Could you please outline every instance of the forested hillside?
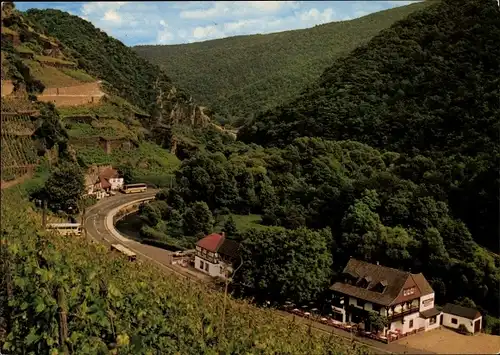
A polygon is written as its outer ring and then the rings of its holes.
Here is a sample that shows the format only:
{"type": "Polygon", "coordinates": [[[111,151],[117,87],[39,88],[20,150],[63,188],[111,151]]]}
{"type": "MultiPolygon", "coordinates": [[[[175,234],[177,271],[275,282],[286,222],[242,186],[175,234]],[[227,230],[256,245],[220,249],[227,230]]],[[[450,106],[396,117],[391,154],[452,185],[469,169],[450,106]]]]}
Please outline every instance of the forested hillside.
{"type": "Polygon", "coordinates": [[[156,66],[137,55],[134,51],[81,18],[62,11],[50,9],[46,10],[30,9],[26,13],[27,18],[33,20],[50,35],[59,39],[69,50],[72,56],[77,59],[79,67],[108,83],[110,90],[153,115],[152,120],[142,119],[143,123],[150,127],[155,127],[155,133],[169,134],[162,128],[162,124],[177,123],[204,124],[207,119],[195,104],[187,93],[172,85],[170,78],[156,66]]]}
{"type": "Polygon", "coordinates": [[[215,109],[219,118],[228,121],[247,117],[258,111],[271,108],[286,101],[299,93],[302,88],[317,78],[333,59],[346,54],[360,45],[365,43],[380,31],[413,12],[426,7],[429,3],[425,2],[379,12],[350,21],[336,22],[317,26],[313,28],[262,35],[241,36],[189,44],[175,45],[139,46],[133,48],[138,54],[162,67],[176,85],[187,88],[200,103],[215,109]]]}
{"type": "Polygon", "coordinates": [[[325,70],[320,79],[300,96],[287,104],[262,114],[238,133],[241,140],[269,146],[282,146],[301,136],[312,136],[335,140],[355,140],[380,149],[386,149],[400,154],[401,174],[406,178],[432,187],[429,193],[435,198],[448,204],[452,214],[465,222],[476,241],[498,252],[499,139],[498,134],[500,111],[500,11],[496,2],[491,0],[461,0],[438,3],[397,23],[325,70]]]}
{"type": "Polygon", "coordinates": [[[500,257],[489,253],[475,243],[465,224],[454,216],[447,203],[439,198],[439,184],[420,179],[418,167],[433,164],[428,158],[406,159],[398,153],[378,150],[357,142],[349,141],[334,142],[315,138],[299,138],[281,149],[234,143],[215,136],[208,137],[207,152],[201,152],[184,161],[176,174],[177,187],[157,193],[156,200],[140,210],[145,224],[141,232],[144,238],[156,240],[155,246],[166,244],[192,248],[199,237],[211,232],[223,230],[229,237],[242,243],[244,264],[237,276],[237,290],[259,302],[272,301],[282,305],[287,299],[302,305],[312,301],[319,310],[328,306],[329,297],[324,293],[341,272],[350,256],[363,260],[417,273],[423,272],[435,290],[437,304],[456,302],[476,306],[486,315],[488,330],[496,326],[492,316],[498,317],[500,257]],[[241,222],[251,216],[256,217],[248,229],[241,222]]]}

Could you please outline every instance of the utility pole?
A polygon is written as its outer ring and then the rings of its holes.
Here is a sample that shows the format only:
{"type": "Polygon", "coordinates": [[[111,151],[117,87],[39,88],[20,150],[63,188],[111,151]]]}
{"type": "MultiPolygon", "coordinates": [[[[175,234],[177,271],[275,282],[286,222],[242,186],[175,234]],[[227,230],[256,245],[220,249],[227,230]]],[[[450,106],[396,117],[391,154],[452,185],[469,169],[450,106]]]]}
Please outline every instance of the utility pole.
{"type": "MultiPolygon", "coordinates": [[[[240,264],[231,274],[231,279],[230,279],[228,274],[226,277],[225,284],[225,288],[223,306],[222,319],[221,324],[222,322],[220,336],[224,336],[225,318],[226,309],[227,297],[228,285],[230,281],[232,281],[232,276],[240,269],[243,264],[243,260],[240,254],[240,264]]],[[[227,270],[226,268],[225,271],[227,270]]]]}

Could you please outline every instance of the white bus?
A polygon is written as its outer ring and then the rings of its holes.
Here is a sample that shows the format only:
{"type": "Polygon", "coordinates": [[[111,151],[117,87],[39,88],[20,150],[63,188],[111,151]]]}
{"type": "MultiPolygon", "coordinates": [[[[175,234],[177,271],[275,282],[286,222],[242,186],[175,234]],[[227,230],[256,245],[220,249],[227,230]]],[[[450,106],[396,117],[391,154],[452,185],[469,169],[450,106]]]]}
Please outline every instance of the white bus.
{"type": "Polygon", "coordinates": [[[47,225],[47,230],[54,230],[58,232],[59,234],[64,235],[81,235],[81,224],[79,223],[53,223],[47,225]]]}
{"type": "Polygon", "coordinates": [[[130,261],[135,261],[136,259],[136,254],[124,246],[120,244],[112,244],[111,246],[111,250],[113,251],[117,251],[126,256],[129,260],[130,261]]]}
{"type": "Polygon", "coordinates": [[[147,185],[143,183],[139,183],[135,184],[132,184],[124,185],[122,189],[122,192],[126,194],[132,193],[136,193],[145,192],[147,189],[147,185]]]}

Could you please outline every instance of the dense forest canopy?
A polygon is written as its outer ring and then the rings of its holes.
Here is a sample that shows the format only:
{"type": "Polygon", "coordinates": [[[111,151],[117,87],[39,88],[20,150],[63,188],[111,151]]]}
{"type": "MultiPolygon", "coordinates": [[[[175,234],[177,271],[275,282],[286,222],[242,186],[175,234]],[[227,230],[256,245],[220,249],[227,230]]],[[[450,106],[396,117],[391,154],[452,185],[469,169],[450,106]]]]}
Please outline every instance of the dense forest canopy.
{"type": "Polygon", "coordinates": [[[301,136],[311,136],[337,140],[355,140],[382,149],[398,152],[407,160],[404,176],[420,182],[428,182],[436,185],[435,197],[448,203],[453,214],[465,222],[478,242],[498,252],[499,138],[498,134],[500,113],[500,11],[495,0],[462,0],[437,3],[398,22],[324,71],[320,79],[300,96],[287,104],[261,114],[239,132],[240,140],[270,146],[282,146],[301,136]]]}
{"type": "Polygon", "coordinates": [[[315,80],[333,59],[346,54],[360,45],[365,43],[380,31],[413,12],[428,6],[426,1],[383,11],[352,20],[328,23],[307,29],[281,32],[261,35],[239,36],[196,43],[176,45],[137,46],[133,49],[141,56],[162,67],[176,85],[186,88],[198,101],[214,109],[222,121],[236,123],[261,110],[272,108],[299,94],[302,88],[315,80]]]}
{"type": "MultiPolygon", "coordinates": [[[[454,217],[447,203],[438,198],[439,185],[408,175],[408,161],[398,153],[381,151],[354,141],[333,142],[315,138],[300,138],[281,149],[233,143],[215,136],[208,139],[207,152],[200,152],[185,160],[176,175],[176,187],[158,193],[156,200],[141,211],[146,237],[170,244],[176,241],[191,248],[196,240],[222,224],[229,237],[241,242],[244,262],[242,270],[236,276],[238,283],[247,287],[242,293],[259,301],[270,300],[281,303],[286,300],[322,302],[329,283],[342,270],[350,256],[392,267],[424,273],[435,290],[438,304],[470,298],[485,314],[498,316],[500,258],[486,251],[475,243],[466,225],[454,217]],[[250,214],[261,215],[261,228],[242,231],[234,227],[233,217],[250,214]]],[[[430,164],[428,158],[418,157],[419,164],[430,164]]]]}

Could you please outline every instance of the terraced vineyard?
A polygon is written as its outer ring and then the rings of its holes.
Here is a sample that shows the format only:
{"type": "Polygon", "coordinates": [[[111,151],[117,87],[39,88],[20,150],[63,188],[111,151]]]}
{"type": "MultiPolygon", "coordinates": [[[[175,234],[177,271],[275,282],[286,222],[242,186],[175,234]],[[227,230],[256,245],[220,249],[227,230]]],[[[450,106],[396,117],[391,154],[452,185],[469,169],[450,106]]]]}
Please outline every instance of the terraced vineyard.
{"type": "Polygon", "coordinates": [[[38,160],[37,151],[34,142],[30,139],[35,127],[30,115],[34,112],[34,107],[27,102],[19,100],[6,100],[2,99],[1,126],[1,181],[11,181],[21,176],[31,173],[38,160]]]}

